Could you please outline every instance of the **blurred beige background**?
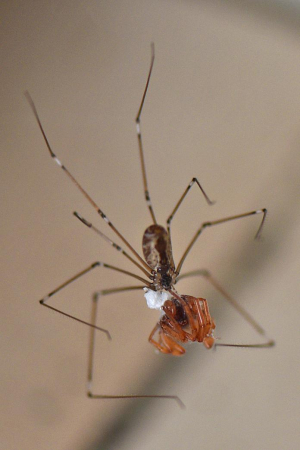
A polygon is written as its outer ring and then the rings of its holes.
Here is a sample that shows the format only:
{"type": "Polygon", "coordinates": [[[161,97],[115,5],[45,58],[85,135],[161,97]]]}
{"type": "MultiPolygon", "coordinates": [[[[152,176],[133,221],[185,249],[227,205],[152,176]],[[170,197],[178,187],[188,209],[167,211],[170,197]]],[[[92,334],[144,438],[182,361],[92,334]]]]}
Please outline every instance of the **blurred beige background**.
{"type": "MultiPolygon", "coordinates": [[[[300,68],[299,9],[271,2],[199,1],[52,1],[2,2],[0,7],[1,25],[1,379],[1,449],[76,450],[147,449],[274,450],[299,448],[299,341],[299,272],[300,68]],[[139,252],[142,234],[151,221],[143,197],[134,120],[147,77],[152,40],[156,46],[156,60],[149,93],[142,118],[142,127],[150,191],[158,220],[163,223],[192,177],[197,176],[216,205],[209,208],[194,187],[173,224],[174,253],[176,260],[201,222],[266,207],[270,210],[261,242],[253,241],[260,220],[255,216],[206,231],[190,254],[184,269],[208,268],[225,288],[246,307],[276,341],[276,347],[267,351],[224,348],[209,352],[200,345],[189,346],[187,354],[179,359],[156,354],[146,340],[157,319],[157,312],[148,310],[141,292],[111,296],[102,300],[98,323],[110,329],[113,342],[98,334],[95,391],[103,393],[178,394],[187,406],[183,412],[172,401],[152,400],[95,401],[85,397],[88,328],[39,306],[38,299],[96,259],[132,270],[127,261],[71,215],[75,209],[115,239],[87,202],[48,156],[43,139],[23,93],[28,88],[35,101],[49,139],[55,152],[139,252]]],[[[226,342],[254,341],[258,337],[207,284],[194,278],[181,284],[180,292],[208,298],[217,324],[216,335],[226,342]]],[[[129,278],[100,269],[82,279],[53,299],[53,304],[89,320],[91,293],[97,289],[132,284],[129,278]]]]}

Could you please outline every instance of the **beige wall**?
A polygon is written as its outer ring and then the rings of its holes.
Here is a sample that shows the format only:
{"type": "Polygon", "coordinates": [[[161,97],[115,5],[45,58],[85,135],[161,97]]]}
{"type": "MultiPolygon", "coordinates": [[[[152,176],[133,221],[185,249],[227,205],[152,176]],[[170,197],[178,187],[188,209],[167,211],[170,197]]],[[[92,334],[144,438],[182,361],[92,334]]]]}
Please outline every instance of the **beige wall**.
{"type": "MultiPolygon", "coordinates": [[[[139,2],[59,1],[45,2],[3,2],[1,8],[1,281],[1,449],[162,449],[200,449],[224,450],[293,449],[299,448],[299,291],[300,47],[296,15],[290,16],[247,7],[248,2],[139,2]],[[151,41],[155,42],[157,56],[142,122],[150,191],[159,221],[163,223],[192,177],[197,176],[217,205],[208,208],[195,187],[173,223],[174,252],[176,260],[201,222],[266,207],[270,210],[261,242],[252,241],[260,220],[255,217],[207,230],[190,255],[185,269],[206,268],[251,312],[278,344],[271,350],[220,349],[209,353],[200,345],[189,346],[186,357],[177,360],[156,354],[146,340],[157,319],[157,313],[147,309],[143,296],[137,292],[103,298],[98,322],[110,330],[114,340],[109,344],[102,335],[98,335],[96,389],[100,393],[162,393],[179,395],[188,408],[183,412],[169,401],[90,401],[85,396],[88,328],[40,307],[38,299],[93,261],[100,260],[131,270],[130,264],[71,215],[75,209],[114,238],[86,201],[50,159],[32,113],[22,93],[28,88],[35,101],[54,151],[139,252],[142,234],[151,221],[144,203],[134,122],[149,67],[151,41]]],[[[181,292],[207,298],[217,322],[216,335],[227,341],[256,340],[255,333],[201,280],[184,281],[181,292]]],[[[71,286],[53,300],[53,304],[89,320],[91,293],[97,289],[132,284],[126,277],[100,270],[71,286]]]]}

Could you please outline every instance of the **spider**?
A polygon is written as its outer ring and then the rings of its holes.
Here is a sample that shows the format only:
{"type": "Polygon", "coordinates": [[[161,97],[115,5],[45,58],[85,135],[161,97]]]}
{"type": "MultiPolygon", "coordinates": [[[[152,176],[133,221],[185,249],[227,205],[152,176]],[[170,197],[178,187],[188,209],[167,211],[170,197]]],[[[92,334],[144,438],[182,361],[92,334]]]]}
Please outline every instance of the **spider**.
{"type": "Polygon", "coordinates": [[[248,347],[257,348],[269,347],[275,344],[273,340],[268,340],[261,344],[235,344],[215,343],[214,334],[215,324],[210,314],[208,304],[206,299],[178,293],[175,287],[176,283],[184,278],[194,276],[201,276],[208,280],[260,335],[265,336],[265,332],[260,326],[216,281],[207,270],[198,270],[181,274],[183,264],[188,254],[202,232],[208,228],[231,221],[261,214],[262,218],[255,239],[260,237],[267,212],[265,208],[207,222],[202,223],[187,247],[177,265],[174,263],[171,240],[171,224],[174,217],[191,188],[196,185],[206,201],[210,206],[214,203],[209,198],[197,178],[191,180],[166,221],[166,228],[157,223],[149,193],[144,156],[140,123],[141,116],[152,72],[155,56],[153,43],[151,49],[151,61],[146,84],[136,119],[136,127],[143,183],[145,200],[151,216],[152,224],[145,230],[142,240],[143,259],[139,254],[118,230],[66,167],[57,157],[51,147],[43,127],[34,103],[28,92],[25,93],[36,119],[51,157],[77,187],[101,217],[131,252],[130,254],[77,212],[73,213],[81,222],[99,235],[128,259],[143,273],[144,277],[100,261],[95,262],[62,284],[52,291],[40,301],[42,305],[84,324],[89,325],[91,331],[89,349],[88,376],[88,384],[87,395],[92,398],[112,399],[121,398],[170,398],[175,400],[182,406],[181,400],[175,395],[98,395],[93,393],[92,388],[95,339],[95,330],[99,330],[105,333],[110,340],[110,334],[107,330],[96,325],[97,306],[100,296],[123,292],[143,289],[148,307],[161,311],[161,317],[150,334],[149,340],[159,352],[176,356],[182,356],[186,351],[182,345],[189,341],[203,343],[207,349],[218,346],[248,347]],[[87,322],[52,306],[47,302],[51,297],[74,281],[96,268],[101,267],[120,272],[138,280],[143,285],[138,285],[102,290],[93,294],[91,322],[87,322]]]}

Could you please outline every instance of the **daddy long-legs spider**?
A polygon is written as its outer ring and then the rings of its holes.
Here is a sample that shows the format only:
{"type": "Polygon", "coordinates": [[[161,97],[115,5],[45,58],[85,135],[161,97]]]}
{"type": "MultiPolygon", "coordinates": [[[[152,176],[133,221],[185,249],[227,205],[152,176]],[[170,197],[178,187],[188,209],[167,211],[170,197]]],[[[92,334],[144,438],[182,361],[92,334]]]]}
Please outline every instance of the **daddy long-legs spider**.
{"type": "Polygon", "coordinates": [[[144,232],[142,240],[143,259],[119,231],[72,174],[53,152],[34,104],[28,92],[26,96],[32,109],[51,157],[81,192],[104,221],[125,245],[124,249],[117,244],[77,212],[73,213],[81,222],[103,238],[114,248],[121,253],[139,269],[140,275],[97,260],[52,291],[40,301],[42,305],[77,321],[90,326],[89,360],[88,365],[88,396],[92,398],[112,399],[121,398],[170,398],[182,403],[177,396],[167,395],[102,395],[94,394],[92,388],[94,358],[95,336],[95,330],[103,331],[110,340],[110,334],[107,330],[96,325],[97,307],[99,298],[106,295],[135,290],[144,290],[144,294],[148,307],[161,311],[161,317],[150,334],[149,339],[156,349],[163,353],[179,356],[186,352],[182,344],[190,341],[202,343],[208,349],[217,346],[249,347],[256,348],[271,347],[274,343],[271,339],[259,344],[235,344],[215,343],[214,334],[215,324],[210,314],[207,299],[192,296],[179,294],[175,287],[176,283],[182,279],[193,276],[201,276],[208,280],[260,335],[265,336],[265,332],[257,322],[228,294],[223,289],[205,269],[181,274],[182,267],[187,256],[202,232],[208,228],[227,222],[256,215],[262,216],[258,230],[255,237],[260,238],[267,211],[266,209],[261,209],[202,223],[196,232],[177,264],[175,264],[172,253],[171,234],[171,224],[174,217],[193,185],[197,185],[201,194],[209,205],[213,204],[197,178],[192,179],[177,202],[173,210],[167,219],[165,228],[158,224],[149,194],[144,156],[140,123],[141,116],[152,72],[154,61],[154,47],[152,43],[152,54],[150,67],[146,84],[136,119],[136,126],[145,200],[151,217],[152,223],[144,232]],[[128,286],[102,290],[93,294],[91,322],[87,322],[50,305],[48,301],[51,297],[74,281],[96,268],[100,267],[112,270],[126,275],[139,281],[139,285],[128,286]]]}

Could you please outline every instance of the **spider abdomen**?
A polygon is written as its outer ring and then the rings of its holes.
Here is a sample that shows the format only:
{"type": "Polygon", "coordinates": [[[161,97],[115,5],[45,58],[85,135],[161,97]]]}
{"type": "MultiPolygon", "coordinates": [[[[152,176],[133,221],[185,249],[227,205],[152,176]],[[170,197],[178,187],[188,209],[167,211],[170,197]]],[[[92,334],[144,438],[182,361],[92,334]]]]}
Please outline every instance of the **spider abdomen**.
{"type": "Polygon", "coordinates": [[[142,247],[144,256],[147,263],[151,268],[155,270],[159,269],[165,272],[167,268],[175,266],[173,261],[171,243],[168,232],[166,230],[162,225],[153,224],[146,229],[143,236],[142,243],[142,247]]]}

